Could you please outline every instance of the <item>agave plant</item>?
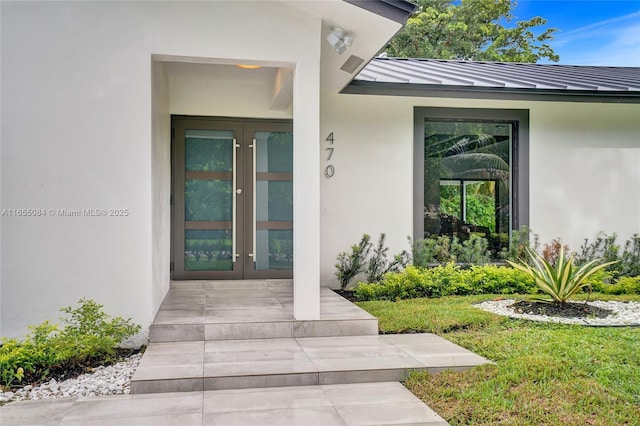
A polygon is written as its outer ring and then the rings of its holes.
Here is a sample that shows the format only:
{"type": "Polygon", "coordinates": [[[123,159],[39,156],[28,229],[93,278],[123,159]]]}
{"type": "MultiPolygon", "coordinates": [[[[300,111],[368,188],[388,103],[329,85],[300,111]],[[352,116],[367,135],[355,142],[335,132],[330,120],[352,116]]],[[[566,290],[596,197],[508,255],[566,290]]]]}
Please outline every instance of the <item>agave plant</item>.
{"type": "Polygon", "coordinates": [[[512,261],[506,260],[511,266],[530,275],[534,280],[538,288],[551,297],[558,303],[564,303],[571,297],[583,288],[589,285],[586,279],[598,271],[616,262],[612,262],[600,263],[603,259],[595,259],[579,267],[574,266],[573,256],[566,257],[564,251],[564,247],[561,247],[556,264],[552,264],[541,256],[527,248],[527,251],[532,260],[532,265],[521,259],[517,263],[512,261]]]}

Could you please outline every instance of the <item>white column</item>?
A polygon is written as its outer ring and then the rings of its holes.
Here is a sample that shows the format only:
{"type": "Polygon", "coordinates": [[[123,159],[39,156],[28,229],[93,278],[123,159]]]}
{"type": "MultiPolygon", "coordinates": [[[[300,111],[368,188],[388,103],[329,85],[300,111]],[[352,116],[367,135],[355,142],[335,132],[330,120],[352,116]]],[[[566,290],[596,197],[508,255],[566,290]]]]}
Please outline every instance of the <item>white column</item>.
{"type": "Polygon", "coordinates": [[[320,315],[320,176],[319,168],[320,160],[319,138],[320,126],[320,49],[318,45],[316,58],[311,62],[297,63],[294,79],[293,112],[294,122],[293,178],[294,204],[294,275],[293,286],[294,316],[296,320],[310,320],[319,319],[320,315]]]}

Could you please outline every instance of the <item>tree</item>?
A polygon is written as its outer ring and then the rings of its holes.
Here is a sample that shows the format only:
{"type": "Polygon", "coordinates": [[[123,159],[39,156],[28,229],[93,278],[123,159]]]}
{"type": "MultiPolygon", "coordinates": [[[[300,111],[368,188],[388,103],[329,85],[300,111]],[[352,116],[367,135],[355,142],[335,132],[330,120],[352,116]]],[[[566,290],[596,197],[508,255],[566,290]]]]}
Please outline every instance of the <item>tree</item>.
{"type": "Polygon", "coordinates": [[[390,56],[485,61],[518,62],[536,62],[544,57],[557,62],[559,57],[545,41],[552,39],[556,28],[542,29],[548,21],[538,16],[525,21],[517,21],[508,27],[504,25],[515,21],[512,11],[516,4],[514,0],[416,0],[421,7],[420,12],[408,20],[406,27],[391,40],[384,51],[390,56]]]}

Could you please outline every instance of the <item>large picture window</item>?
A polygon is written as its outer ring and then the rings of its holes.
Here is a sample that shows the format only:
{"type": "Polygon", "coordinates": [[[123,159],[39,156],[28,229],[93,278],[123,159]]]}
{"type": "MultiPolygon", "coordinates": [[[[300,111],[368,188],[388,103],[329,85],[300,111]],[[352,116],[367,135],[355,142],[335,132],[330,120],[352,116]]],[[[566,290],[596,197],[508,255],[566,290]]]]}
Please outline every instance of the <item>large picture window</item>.
{"type": "Polygon", "coordinates": [[[414,238],[419,239],[443,235],[457,238],[463,241],[474,235],[486,238],[492,251],[496,253],[508,246],[511,231],[528,223],[528,110],[516,110],[427,108],[416,108],[416,120],[414,172],[415,178],[414,205],[414,238]]]}

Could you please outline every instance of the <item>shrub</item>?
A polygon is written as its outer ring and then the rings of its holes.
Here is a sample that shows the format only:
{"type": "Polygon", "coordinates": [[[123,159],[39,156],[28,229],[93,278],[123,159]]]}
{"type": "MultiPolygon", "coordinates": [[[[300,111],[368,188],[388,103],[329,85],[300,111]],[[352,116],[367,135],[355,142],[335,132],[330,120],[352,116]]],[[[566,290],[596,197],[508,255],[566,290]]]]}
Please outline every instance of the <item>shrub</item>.
{"type": "Polygon", "coordinates": [[[512,231],[511,241],[508,248],[498,251],[508,238],[507,234],[494,234],[488,239],[480,235],[471,234],[467,240],[461,241],[457,236],[433,235],[427,238],[413,242],[409,239],[412,250],[413,265],[418,267],[427,268],[438,264],[443,265],[450,262],[481,265],[496,261],[507,259],[515,261],[519,258],[526,258],[527,249],[537,250],[539,246],[539,238],[536,234],[532,234],[528,227],[524,226],[517,231],[512,231]]]}
{"type": "Polygon", "coordinates": [[[474,290],[474,294],[526,294],[535,293],[537,289],[532,278],[527,274],[510,267],[490,265],[483,266],[473,266],[468,271],[464,271],[464,278],[474,290]]]}
{"type": "Polygon", "coordinates": [[[608,235],[600,231],[596,236],[593,242],[591,242],[586,238],[580,248],[580,251],[575,253],[575,261],[578,266],[589,262],[595,259],[603,259],[607,262],[613,262],[619,259],[619,246],[616,244],[617,234],[608,235]]]}
{"type": "Polygon", "coordinates": [[[388,248],[385,244],[386,234],[381,233],[377,245],[373,251],[370,259],[366,260],[366,279],[369,283],[381,281],[385,274],[392,272],[396,272],[405,267],[409,261],[409,254],[405,251],[395,255],[392,261],[387,261],[387,256],[388,248]]]}
{"type": "Polygon", "coordinates": [[[125,339],[136,334],[140,330],[140,326],[132,324],[130,320],[126,320],[120,317],[112,318],[102,310],[103,306],[92,300],[86,299],[81,299],[77,308],[68,307],[60,309],[70,317],[61,319],[65,325],[64,332],[64,337],[69,340],[73,340],[82,345],[88,346],[94,352],[98,351],[103,354],[108,355],[113,354],[117,346],[125,339]]]}
{"type": "Polygon", "coordinates": [[[396,300],[421,297],[435,298],[450,295],[487,294],[528,293],[535,292],[536,288],[532,279],[525,273],[509,267],[489,265],[481,266],[474,265],[469,269],[461,269],[459,265],[450,263],[448,264],[426,269],[409,266],[402,272],[387,274],[381,283],[359,283],[355,289],[354,294],[358,300],[396,300]]]}
{"type": "Polygon", "coordinates": [[[334,265],[336,269],[336,275],[341,285],[342,290],[346,289],[349,283],[358,273],[362,272],[365,265],[365,260],[371,248],[370,237],[368,234],[364,234],[359,243],[351,246],[351,252],[340,252],[338,255],[336,264],[334,265]]]}
{"type": "Polygon", "coordinates": [[[543,257],[530,250],[528,252],[533,263],[532,267],[526,260],[521,260],[517,263],[508,260],[507,262],[515,268],[530,275],[535,280],[535,284],[545,293],[553,298],[553,300],[560,303],[564,303],[572,296],[583,288],[589,285],[586,279],[598,271],[605,268],[613,262],[599,263],[601,259],[595,259],[579,267],[575,268],[573,264],[573,257],[565,258],[564,247],[561,246],[555,266],[553,265],[543,257]]]}
{"type": "Polygon", "coordinates": [[[581,265],[598,258],[602,258],[607,262],[613,262],[607,269],[616,273],[620,276],[624,276],[631,277],[640,275],[640,235],[634,234],[630,239],[626,240],[621,253],[621,247],[617,242],[617,234],[614,233],[610,235],[600,232],[596,236],[593,241],[585,239],[578,252],[575,253],[575,259],[576,265],[581,265]]]}
{"type": "Polygon", "coordinates": [[[382,283],[359,283],[354,290],[354,295],[360,300],[394,300],[420,297],[424,297],[425,292],[429,292],[428,288],[432,285],[430,281],[425,281],[420,270],[412,266],[408,266],[403,272],[397,273],[391,273],[387,275],[382,283]]]}
{"type": "Polygon", "coordinates": [[[464,241],[460,244],[455,236],[452,242],[452,253],[458,263],[467,264],[483,265],[491,262],[491,253],[489,250],[489,245],[487,239],[477,235],[471,235],[469,239],[464,241]]]}
{"type": "Polygon", "coordinates": [[[636,277],[640,275],[640,235],[634,234],[630,239],[626,241],[623,252],[621,256],[619,267],[619,271],[622,276],[636,277]]]}
{"type": "Polygon", "coordinates": [[[411,243],[412,249],[413,265],[419,267],[426,268],[437,264],[444,265],[451,262],[455,262],[465,264],[485,264],[491,262],[491,253],[489,249],[488,241],[483,237],[476,235],[472,235],[466,240],[461,242],[457,236],[434,236],[411,243]]]}
{"type": "Polygon", "coordinates": [[[366,273],[366,278],[367,282],[379,282],[387,272],[396,272],[405,267],[409,262],[409,253],[403,250],[401,253],[395,255],[391,262],[387,258],[388,247],[385,245],[386,234],[381,233],[376,246],[372,251],[372,245],[370,236],[364,233],[359,243],[351,246],[351,253],[343,252],[339,253],[336,264],[336,275],[341,284],[341,289],[345,290],[353,278],[357,275],[362,272],[366,273]]]}
{"type": "Polygon", "coordinates": [[[548,261],[551,265],[555,265],[560,255],[561,251],[568,253],[569,249],[568,245],[562,243],[562,240],[559,238],[555,238],[549,243],[544,245],[542,253],[543,258],[548,261]]]}
{"type": "Polygon", "coordinates": [[[102,311],[102,306],[91,300],[80,299],[78,308],[67,307],[60,310],[71,317],[61,319],[65,325],[63,329],[46,321],[39,325],[29,327],[30,331],[23,341],[2,338],[0,349],[0,387],[9,388],[17,382],[37,382],[45,380],[49,377],[89,361],[110,362],[117,358],[117,345],[140,330],[140,326],[132,324],[130,318],[126,320],[120,317],[112,318],[102,311]]]}
{"type": "Polygon", "coordinates": [[[412,250],[413,266],[425,268],[435,264],[444,264],[453,261],[450,251],[451,239],[447,236],[433,236],[422,240],[418,240],[412,243],[410,239],[409,240],[412,250]]]}
{"type": "Polygon", "coordinates": [[[511,240],[508,249],[504,249],[500,254],[500,258],[506,260],[517,261],[520,259],[528,259],[528,251],[537,251],[539,247],[539,237],[537,234],[533,234],[533,240],[531,231],[527,226],[523,226],[518,230],[512,231],[511,240]]]}
{"type": "Polygon", "coordinates": [[[620,295],[627,294],[640,294],[640,276],[633,277],[622,277],[614,283],[606,282],[602,280],[598,281],[594,284],[591,284],[594,291],[606,294],[620,295]]]}

